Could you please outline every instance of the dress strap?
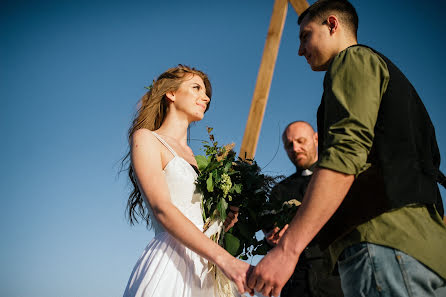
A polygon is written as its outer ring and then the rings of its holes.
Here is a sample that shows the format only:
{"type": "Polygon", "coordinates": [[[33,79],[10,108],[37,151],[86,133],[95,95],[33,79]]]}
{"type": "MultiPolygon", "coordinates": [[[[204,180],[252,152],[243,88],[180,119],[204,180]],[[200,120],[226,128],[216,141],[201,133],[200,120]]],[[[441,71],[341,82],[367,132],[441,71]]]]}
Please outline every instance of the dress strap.
{"type": "Polygon", "coordinates": [[[152,131],[151,130],[152,134],[165,146],[176,158],[177,154],[176,153],[170,146],[161,136],[156,133],[152,131]]]}

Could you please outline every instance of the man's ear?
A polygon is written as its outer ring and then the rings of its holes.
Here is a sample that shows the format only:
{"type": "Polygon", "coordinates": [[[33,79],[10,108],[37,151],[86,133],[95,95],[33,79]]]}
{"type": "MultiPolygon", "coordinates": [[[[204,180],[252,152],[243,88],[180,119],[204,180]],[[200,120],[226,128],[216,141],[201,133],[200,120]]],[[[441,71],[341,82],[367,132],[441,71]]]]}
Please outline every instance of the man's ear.
{"type": "Polygon", "coordinates": [[[332,34],[334,33],[338,30],[339,24],[338,18],[334,15],[330,15],[327,19],[327,24],[329,28],[330,32],[330,34],[332,34]]]}
{"type": "Polygon", "coordinates": [[[172,92],[167,92],[166,95],[167,99],[172,102],[176,101],[175,100],[175,93],[171,91],[172,92]]]}
{"type": "Polygon", "coordinates": [[[314,141],[317,147],[318,145],[318,134],[319,133],[315,132],[313,138],[314,136],[314,141]]]}

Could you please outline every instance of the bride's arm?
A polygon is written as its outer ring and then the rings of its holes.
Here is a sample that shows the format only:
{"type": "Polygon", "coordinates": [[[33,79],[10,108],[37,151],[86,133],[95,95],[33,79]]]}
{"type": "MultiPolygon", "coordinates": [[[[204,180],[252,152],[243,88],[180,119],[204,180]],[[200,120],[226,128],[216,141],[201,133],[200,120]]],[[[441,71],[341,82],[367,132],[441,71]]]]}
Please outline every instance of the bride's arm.
{"type": "Polygon", "coordinates": [[[142,129],[135,132],[132,139],[131,155],[132,163],[141,190],[148,201],[156,218],[168,232],[183,244],[203,257],[216,264],[237,286],[240,293],[245,292],[246,282],[246,275],[249,268],[249,264],[235,258],[220,246],[207,237],[188,219],[171,203],[168,187],[163,172],[160,147],[160,143],[150,131],[142,129]]]}

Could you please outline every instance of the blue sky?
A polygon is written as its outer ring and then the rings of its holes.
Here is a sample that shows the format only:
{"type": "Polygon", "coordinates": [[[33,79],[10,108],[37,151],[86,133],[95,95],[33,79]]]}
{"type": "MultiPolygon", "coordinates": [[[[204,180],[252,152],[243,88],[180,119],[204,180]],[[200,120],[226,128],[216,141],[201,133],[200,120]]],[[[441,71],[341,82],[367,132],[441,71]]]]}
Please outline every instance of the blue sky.
{"type": "MultiPolygon", "coordinates": [[[[0,124],[2,134],[0,186],[1,212],[0,221],[2,240],[0,247],[0,295],[12,297],[58,297],[121,296],[133,266],[143,249],[154,235],[142,225],[130,227],[124,215],[128,186],[125,173],[118,176],[120,160],[127,150],[126,134],[138,101],[149,82],[166,69],[180,63],[197,67],[209,74],[214,91],[211,107],[204,120],[191,127],[191,146],[196,154],[200,152],[201,140],[206,138],[205,126],[213,126],[216,137],[221,143],[235,142],[240,147],[272,10],[273,0],[181,1],[43,1],[6,0],[0,3],[0,124]]],[[[446,61],[443,57],[446,40],[442,13],[446,8],[444,1],[353,1],[360,18],[359,42],[373,47],[388,56],[406,75],[420,94],[435,126],[441,154],[446,159],[446,61]]],[[[306,120],[315,125],[315,116],[322,92],[323,73],[311,72],[304,58],[297,56],[298,40],[297,16],[290,5],[256,156],[258,163],[270,174],[291,174],[294,169],[287,159],[280,142],[280,133],[289,121],[306,120]]],[[[440,169],[446,171],[444,160],[440,169]]]]}

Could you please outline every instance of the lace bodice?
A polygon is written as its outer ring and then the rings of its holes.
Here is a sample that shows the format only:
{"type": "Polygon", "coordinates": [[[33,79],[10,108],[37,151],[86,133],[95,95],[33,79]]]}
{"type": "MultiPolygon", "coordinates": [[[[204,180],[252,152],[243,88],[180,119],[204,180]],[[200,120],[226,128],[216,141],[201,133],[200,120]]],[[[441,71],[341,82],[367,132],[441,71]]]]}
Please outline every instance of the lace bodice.
{"type": "MultiPolygon", "coordinates": [[[[197,177],[197,174],[191,165],[184,159],[177,155],[175,151],[156,133],[152,132],[169,150],[173,155],[173,159],[171,159],[165,167],[163,171],[165,175],[172,203],[191,221],[201,230],[203,230],[203,221],[201,207],[202,194],[196,190],[195,181],[197,177]]],[[[144,199],[150,218],[152,227],[156,235],[165,231],[163,227],[156,219],[146,198],[144,199]]]]}

